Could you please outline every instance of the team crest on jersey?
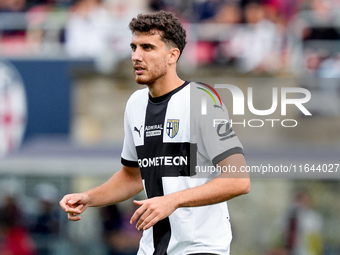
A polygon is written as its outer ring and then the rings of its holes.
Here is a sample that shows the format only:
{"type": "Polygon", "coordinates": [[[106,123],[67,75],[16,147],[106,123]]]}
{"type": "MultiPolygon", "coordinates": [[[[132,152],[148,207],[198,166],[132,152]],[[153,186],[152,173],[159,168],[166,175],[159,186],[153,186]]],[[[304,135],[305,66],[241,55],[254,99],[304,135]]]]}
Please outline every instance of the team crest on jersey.
{"type": "Polygon", "coordinates": [[[26,103],[26,98],[23,81],[18,71],[13,66],[6,62],[0,61],[0,157],[16,149],[20,146],[24,133],[26,125],[27,108],[26,103]]]}
{"type": "Polygon", "coordinates": [[[168,119],[167,122],[166,127],[166,131],[167,135],[171,138],[174,138],[177,134],[179,130],[179,120],[177,119],[168,119]]]}

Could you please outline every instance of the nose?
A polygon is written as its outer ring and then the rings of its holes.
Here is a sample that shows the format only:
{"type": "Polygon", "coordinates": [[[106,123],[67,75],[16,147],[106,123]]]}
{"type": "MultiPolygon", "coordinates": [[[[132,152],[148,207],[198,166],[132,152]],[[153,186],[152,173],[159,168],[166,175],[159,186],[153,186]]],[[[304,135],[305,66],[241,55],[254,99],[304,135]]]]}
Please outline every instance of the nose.
{"type": "Polygon", "coordinates": [[[137,61],[141,62],[139,61],[142,61],[142,54],[141,50],[137,47],[132,53],[132,60],[133,62],[137,61]]]}

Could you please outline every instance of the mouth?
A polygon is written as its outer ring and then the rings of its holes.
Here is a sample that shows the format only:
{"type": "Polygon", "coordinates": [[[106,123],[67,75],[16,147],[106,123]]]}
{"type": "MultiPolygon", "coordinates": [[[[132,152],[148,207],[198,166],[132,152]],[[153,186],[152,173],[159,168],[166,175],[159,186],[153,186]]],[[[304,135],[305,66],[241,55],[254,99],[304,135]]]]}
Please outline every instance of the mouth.
{"type": "Polygon", "coordinates": [[[134,70],[137,75],[141,75],[145,70],[145,68],[143,66],[139,65],[134,65],[134,70]]]}

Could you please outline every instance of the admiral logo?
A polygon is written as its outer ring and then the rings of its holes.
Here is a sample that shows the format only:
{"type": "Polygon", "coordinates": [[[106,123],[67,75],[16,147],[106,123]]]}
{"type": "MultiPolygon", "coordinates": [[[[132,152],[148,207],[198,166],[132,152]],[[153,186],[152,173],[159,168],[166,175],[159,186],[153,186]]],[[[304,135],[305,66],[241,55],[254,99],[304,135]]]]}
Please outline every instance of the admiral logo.
{"type": "Polygon", "coordinates": [[[26,99],[23,81],[19,73],[13,66],[6,62],[1,61],[0,64],[0,142],[0,156],[6,155],[8,153],[16,149],[20,146],[24,133],[26,125],[27,108],[26,103],[26,99]]]}
{"type": "Polygon", "coordinates": [[[158,157],[148,158],[138,159],[138,163],[141,168],[143,168],[155,166],[178,166],[187,165],[188,159],[187,161],[187,156],[174,156],[176,157],[170,156],[160,156],[158,157]]]}
{"type": "Polygon", "coordinates": [[[178,133],[179,129],[179,120],[177,119],[168,119],[167,122],[166,132],[167,134],[170,138],[174,138],[178,133]]]}
{"type": "Polygon", "coordinates": [[[158,136],[162,134],[163,126],[163,124],[159,124],[159,125],[146,126],[145,128],[146,134],[145,132],[146,137],[158,136]]]}

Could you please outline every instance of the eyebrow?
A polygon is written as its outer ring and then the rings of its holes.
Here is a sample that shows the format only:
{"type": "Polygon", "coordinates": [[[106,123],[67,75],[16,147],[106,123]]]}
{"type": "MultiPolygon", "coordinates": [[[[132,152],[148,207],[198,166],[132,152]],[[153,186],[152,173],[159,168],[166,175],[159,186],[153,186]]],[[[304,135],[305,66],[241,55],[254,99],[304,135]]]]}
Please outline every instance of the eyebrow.
{"type": "MultiPolygon", "coordinates": [[[[156,45],[149,43],[143,43],[139,45],[142,47],[143,47],[147,46],[153,48],[157,47],[156,46],[156,45]]],[[[135,47],[138,46],[134,43],[130,43],[130,47],[135,47]]]]}
{"type": "Polygon", "coordinates": [[[147,47],[155,48],[156,46],[152,44],[148,43],[141,44],[142,47],[149,46],[147,47]]]}

